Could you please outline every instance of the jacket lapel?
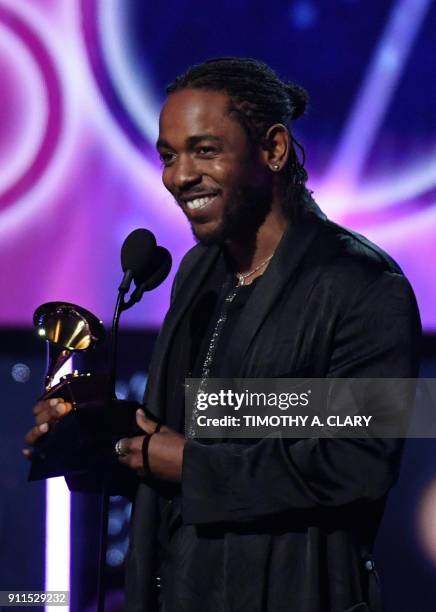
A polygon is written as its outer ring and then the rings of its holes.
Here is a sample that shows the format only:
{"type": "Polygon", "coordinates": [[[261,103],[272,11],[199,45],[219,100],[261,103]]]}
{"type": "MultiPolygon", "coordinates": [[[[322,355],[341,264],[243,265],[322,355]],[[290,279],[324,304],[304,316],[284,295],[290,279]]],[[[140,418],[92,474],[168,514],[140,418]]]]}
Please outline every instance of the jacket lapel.
{"type": "Polygon", "coordinates": [[[242,377],[244,373],[244,358],[254,337],[291,277],[295,272],[314,241],[320,226],[320,220],[325,220],[325,216],[314,202],[306,206],[300,219],[288,228],[278,246],[276,252],[267,269],[260,279],[245,306],[234,335],[231,341],[228,352],[228,369],[229,375],[242,377]]]}
{"type": "Polygon", "coordinates": [[[178,324],[189,306],[207,275],[220,255],[220,249],[216,247],[203,248],[199,246],[190,253],[191,260],[185,266],[180,268],[175,281],[177,285],[174,294],[174,299],[166,316],[155,345],[149,371],[149,378],[154,384],[147,386],[144,400],[148,409],[158,418],[162,416],[163,408],[162,393],[166,380],[166,368],[170,345],[178,324]]]}

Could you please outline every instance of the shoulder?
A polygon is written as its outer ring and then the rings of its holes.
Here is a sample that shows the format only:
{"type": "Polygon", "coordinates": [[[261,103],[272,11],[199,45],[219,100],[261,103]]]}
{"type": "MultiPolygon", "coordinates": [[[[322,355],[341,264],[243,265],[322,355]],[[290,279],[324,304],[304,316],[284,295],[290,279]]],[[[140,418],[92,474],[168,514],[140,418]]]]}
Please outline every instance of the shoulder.
{"type": "Polygon", "coordinates": [[[399,310],[410,312],[414,317],[419,318],[415,296],[412,287],[397,262],[380,247],[364,236],[329,220],[318,208],[312,208],[314,212],[310,216],[310,222],[316,225],[315,237],[308,250],[301,272],[303,276],[308,275],[312,280],[312,297],[320,302],[326,300],[341,313],[354,311],[359,303],[366,304],[369,312],[376,310],[399,310]]]}
{"type": "Polygon", "coordinates": [[[309,227],[315,237],[312,241],[304,261],[309,267],[313,266],[320,269],[323,277],[330,276],[340,276],[343,281],[349,278],[362,283],[369,282],[386,273],[403,276],[403,272],[397,262],[381,248],[364,236],[332,221],[325,215],[311,196],[307,196],[300,204],[300,219],[303,223],[302,228],[309,227]]]}
{"type": "Polygon", "coordinates": [[[323,233],[327,244],[330,243],[332,250],[332,254],[340,258],[346,258],[349,262],[366,267],[371,267],[375,270],[384,271],[388,271],[399,274],[403,274],[401,268],[395,260],[380,247],[364,236],[331,221],[327,219],[324,222],[324,229],[323,233]]]}
{"type": "Polygon", "coordinates": [[[332,324],[331,328],[334,332],[335,360],[331,367],[337,372],[350,372],[360,358],[360,368],[364,368],[365,359],[370,365],[372,357],[379,352],[380,363],[377,367],[377,377],[383,372],[401,372],[400,376],[414,376],[419,358],[421,331],[420,315],[412,287],[397,262],[380,247],[361,235],[319,216],[314,222],[318,224],[316,239],[312,242],[309,257],[305,264],[307,273],[312,272],[311,301],[315,306],[314,313],[319,312],[318,320],[325,330],[328,317],[332,324]],[[344,370],[345,364],[352,369],[344,370]],[[337,369],[339,362],[342,369],[337,369]]]}
{"type": "Polygon", "coordinates": [[[318,218],[316,222],[319,226],[316,240],[310,255],[311,262],[316,264],[319,270],[321,280],[354,295],[363,291],[378,281],[389,279],[396,284],[409,288],[409,284],[400,266],[390,255],[363,235],[348,229],[327,219],[318,218]]]}

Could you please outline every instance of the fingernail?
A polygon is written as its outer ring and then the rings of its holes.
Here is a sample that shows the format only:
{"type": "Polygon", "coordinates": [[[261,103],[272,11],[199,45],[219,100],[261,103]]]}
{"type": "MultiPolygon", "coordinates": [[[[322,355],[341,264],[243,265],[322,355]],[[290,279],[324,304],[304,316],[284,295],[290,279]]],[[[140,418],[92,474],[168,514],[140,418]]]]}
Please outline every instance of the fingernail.
{"type": "Polygon", "coordinates": [[[39,426],[39,430],[42,432],[47,432],[48,430],[48,425],[47,423],[43,423],[39,426]]]}
{"type": "Polygon", "coordinates": [[[56,407],[56,412],[61,415],[62,414],[64,413],[66,409],[66,405],[63,403],[59,403],[56,407]]]}
{"type": "Polygon", "coordinates": [[[59,398],[53,398],[49,400],[49,405],[52,407],[56,406],[60,401],[63,401],[59,398]]]}
{"type": "Polygon", "coordinates": [[[143,410],[141,409],[137,409],[136,413],[142,415],[140,416],[145,416],[145,414],[143,410]]]}

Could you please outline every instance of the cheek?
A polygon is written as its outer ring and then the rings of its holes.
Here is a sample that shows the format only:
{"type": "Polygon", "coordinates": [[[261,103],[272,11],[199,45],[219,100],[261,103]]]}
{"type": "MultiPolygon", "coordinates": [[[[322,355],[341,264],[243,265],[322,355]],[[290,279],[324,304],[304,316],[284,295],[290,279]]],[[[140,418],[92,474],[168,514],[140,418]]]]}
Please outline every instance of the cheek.
{"type": "Polygon", "coordinates": [[[234,191],[247,193],[260,188],[263,183],[262,175],[258,168],[256,168],[249,162],[243,162],[237,168],[233,168],[231,172],[228,173],[227,178],[227,183],[230,189],[234,191]]]}
{"type": "Polygon", "coordinates": [[[165,167],[162,171],[162,175],[161,179],[163,184],[168,191],[171,191],[171,186],[172,182],[171,177],[171,173],[169,169],[165,167]]]}
{"type": "Polygon", "coordinates": [[[240,165],[237,165],[228,161],[221,161],[217,160],[210,164],[208,168],[204,168],[204,175],[207,175],[225,191],[230,192],[239,189],[244,180],[244,172],[240,165]]]}
{"type": "Polygon", "coordinates": [[[272,186],[272,172],[266,170],[264,166],[253,162],[248,162],[244,165],[242,181],[249,189],[251,191],[256,191],[263,194],[269,193],[272,186]]]}
{"type": "Polygon", "coordinates": [[[198,171],[202,176],[204,178],[208,178],[208,180],[218,184],[223,185],[228,182],[229,176],[231,176],[231,166],[227,163],[217,159],[212,160],[204,160],[198,164],[198,171]]]}

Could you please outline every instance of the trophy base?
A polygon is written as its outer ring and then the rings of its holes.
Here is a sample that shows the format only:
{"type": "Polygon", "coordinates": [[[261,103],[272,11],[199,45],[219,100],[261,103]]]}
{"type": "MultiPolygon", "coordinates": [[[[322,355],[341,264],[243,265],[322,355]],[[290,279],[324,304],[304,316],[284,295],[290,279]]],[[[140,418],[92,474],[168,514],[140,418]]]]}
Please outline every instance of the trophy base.
{"type": "Polygon", "coordinates": [[[61,476],[73,476],[93,472],[104,474],[111,470],[113,466],[118,464],[114,449],[116,441],[124,437],[131,437],[145,434],[136,423],[136,410],[141,407],[140,403],[114,399],[104,401],[107,377],[79,376],[64,380],[44,395],[44,399],[59,397],[73,404],[73,410],[59,420],[51,430],[37,441],[34,447],[28,480],[37,480],[61,476]]]}

